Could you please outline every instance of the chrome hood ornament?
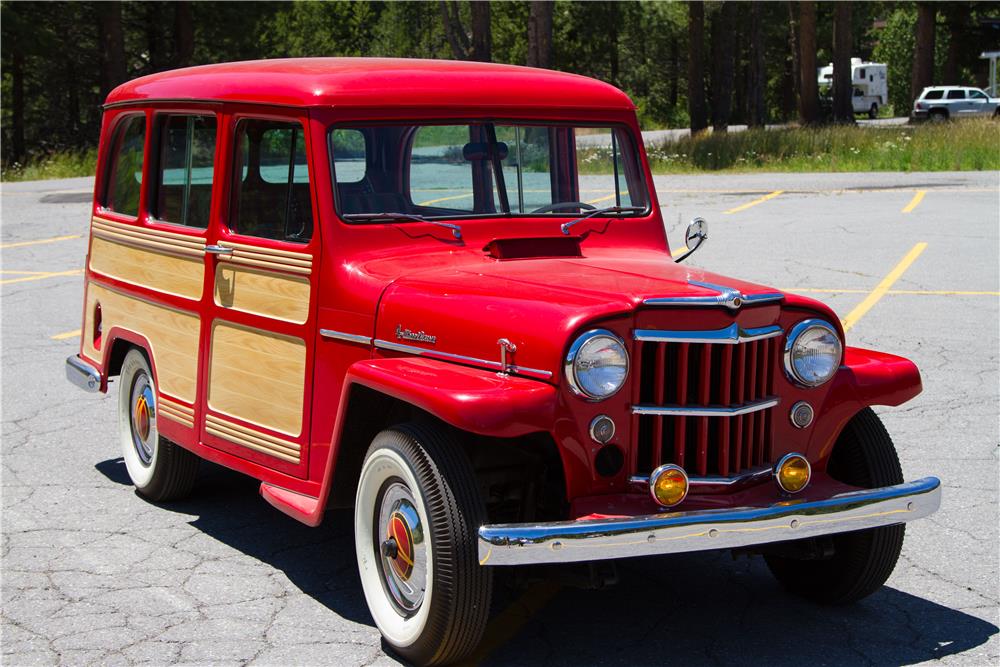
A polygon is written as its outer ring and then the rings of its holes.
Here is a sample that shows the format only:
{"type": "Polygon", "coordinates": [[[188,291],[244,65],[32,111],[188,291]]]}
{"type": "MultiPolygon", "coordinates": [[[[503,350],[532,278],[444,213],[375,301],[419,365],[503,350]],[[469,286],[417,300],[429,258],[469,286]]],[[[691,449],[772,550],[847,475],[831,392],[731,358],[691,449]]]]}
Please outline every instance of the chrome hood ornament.
{"type": "Polygon", "coordinates": [[[712,296],[690,296],[651,298],[643,300],[643,304],[649,306],[699,306],[703,307],[724,306],[732,310],[737,310],[745,304],[756,304],[773,301],[781,301],[785,296],[778,292],[773,292],[745,295],[739,290],[733,288],[700,281],[689,280],[688,284],[717,292],[719,294],[712,296]]]}

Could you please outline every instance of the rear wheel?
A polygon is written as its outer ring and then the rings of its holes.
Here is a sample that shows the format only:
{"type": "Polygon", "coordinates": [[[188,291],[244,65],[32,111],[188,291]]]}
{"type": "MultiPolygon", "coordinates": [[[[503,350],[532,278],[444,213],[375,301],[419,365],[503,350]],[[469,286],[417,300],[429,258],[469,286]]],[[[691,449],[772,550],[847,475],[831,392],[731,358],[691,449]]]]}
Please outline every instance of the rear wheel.
{"type": "Polygon", "coordinates": [[[197,475],[200,458],[159,435],[157,425],[157,393],[149,363],[140,350],[133,348],[126,355],[121,368],[119,392],[119,431],[123,458],[129,475],[139,494],[153,501],[177,500],[189,494],[197,475]]]}
{"type": "Polygon", "coordinates": [[[356,496],[355,515],[356,554],[365,597],[374,619],[388,646],[407,660],[422,665],[449,663],[465,657],[479,644],[488,616],[492,586],[492,572],[478,563],[477,534],[485,513],[472,469],[457,443],[442,428],[408,423],[380,433],[373,440],[362,467],[356,496]]]}
{"type": "MultiPolygon", "coordinates": [[[[765,555],[767,565],[776,578],[790,591],[818,602],[833,604],[844,604],[864,598],[882,586],[891,574],[900,554],[904,536],[904,524],[899,524],[832,536],[833,551],[831,557],[821,560],[799,560],[785,556],[765,555]]],[[[828,466],[829,475],[842,482],[864,488],[873,488],[903,483],[902,473],[894,446],[880,419],[869,407],[857,414],[846,426],[835,447],[828,466]]]]}
{"type": "Polygon", "coordinates": [[[932,122],[942,123],[948,120],[948,112],[941,109],[937,109],[930,111],[929,116],[932,122]]]}

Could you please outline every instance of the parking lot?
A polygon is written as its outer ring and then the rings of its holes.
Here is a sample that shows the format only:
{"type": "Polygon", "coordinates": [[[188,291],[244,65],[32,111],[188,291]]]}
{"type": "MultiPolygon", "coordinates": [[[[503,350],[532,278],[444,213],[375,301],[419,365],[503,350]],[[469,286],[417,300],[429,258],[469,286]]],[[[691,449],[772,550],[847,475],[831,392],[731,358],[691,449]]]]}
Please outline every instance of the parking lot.
{"type": "MultiPolygon", "coordinates": [[[[617,586],[588,591],[549,579],[501,572],[487,636],[472,662],[489,665],[912,664],[935,660],[966,665],[998,664],[998,603],[998,412],[1000,404],[1000,177],[994,173],[771,174],[656,177],[670,242],[679,247],[687,221],[698,214],[708,220],[710,241],[688,262],[829,302],[846,323],[848,344],[910,356],[923,371],[924,393],[903,407],[878,410],[896,443],[906,479],[939,475],[945,491],[940,512],[909,526],[901,560],[885,588],[853,607],[819,608],[784,594],[759,558],[735,560],[721,552],[621,561],[617,586]]],[[[380,647],[379,636],[366,609],[355,566],[350,512],[332,512],[320,529],[305,528],[260,500],[254,480],[205,464],[196,494],[188,501],[155,507],[134,495],[118,452],[115,396],[86,395],[65,382],[63,359],[77,350],[90,193],[89,178],[2,185],[2,633],[3,664],[186,664],[337,665],[396,664],[380,647]]]]}

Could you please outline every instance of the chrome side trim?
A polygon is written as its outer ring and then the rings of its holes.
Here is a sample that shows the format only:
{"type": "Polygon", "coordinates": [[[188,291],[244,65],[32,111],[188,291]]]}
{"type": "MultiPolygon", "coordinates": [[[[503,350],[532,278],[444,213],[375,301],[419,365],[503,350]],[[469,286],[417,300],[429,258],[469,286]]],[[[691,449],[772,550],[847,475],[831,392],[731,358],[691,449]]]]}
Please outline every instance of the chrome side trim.
{"type": "Polygon", "coordinates": [[[699,281],[689,280],[687,284],[716,291],[716,295],[704,296],[700,295],[671,297],[661,297],[645,299],[642,305],[653,306],[687,306],[702,307],[725,306],[731,309],[739,309],[742,305],[749,304],[755,305],[772,301],[781,301],[785,296],[778,292],[773,292],[745,295],[735,288],[699,281]]]}
{"type": "Polygon", "coordinates": [[[74,355],[67,358],[65,371],[68,380],[80,388],[88,392],[99,392],[101,385],[101,377],[99,371],[94,367],[77,356],[74,355]]]}
{"type": "MultiPolygon", "coordinates": [[[[718,488],[728,491],[766,481],[773,475],[773,466],[765,466],[730,477],[715,476],[693,477],[688,478],[689,486],[702,491],[718,488]]],[[[649,483],[649,476],[635,475],[629,478],[629,484],[639,490],[647,491],[649,483]]]]}
{"type": "Polygon", "coordinates": [[[372,344],[372,338],[368,336],[353,334],[327,329],[320,328],[319,332],[322,337],[367,345],[372,344]]]}
{"type": "Polygon", "coordinates": [[[501,372],[506,372],[512,374],[546,380],[550,379],[553,375],[551,371],[530,368],[513,365],[508,365],[505,370],[503,366],[499,361],[493,361],[418,347],[379,339],[374,339],[374,346],[378,348],[447,361],[476,366],[480,366],[501,372]]]}
{"type": "Polygon", "coordinates": [[[776,325],[750,329],[744,329],[735,323],[726,328],[716,330],[694,331],[678,331],[647,329],[635,329],[633,336],[634,340],[646,342],[696,343],[739,344],[757,341],[783,335],[782,327],[776,325]]]}
{"type": "Polygon", "coordinates": [[[636,405],[632,407],[633,414],[644,415],[698,417],[730,417],[744,415],[773,407],[779,404],[780,398],[773,397],[732,407],[676,406],[666,406],[636,405]]]}
{"type": "Polygon", "coordinates": [[[934,476],[898,485],[850,492],[818,500],[783,500],[769,506],[675,512],[632,517],[540,523],[483,525],[479,528],[478,554],[481,565],[511,565],[589,561],[716,549],[730,549],[781,541],[815,537],[902,523],[930,515],[939,508],[941,500],[940,481],[934,476]]]}

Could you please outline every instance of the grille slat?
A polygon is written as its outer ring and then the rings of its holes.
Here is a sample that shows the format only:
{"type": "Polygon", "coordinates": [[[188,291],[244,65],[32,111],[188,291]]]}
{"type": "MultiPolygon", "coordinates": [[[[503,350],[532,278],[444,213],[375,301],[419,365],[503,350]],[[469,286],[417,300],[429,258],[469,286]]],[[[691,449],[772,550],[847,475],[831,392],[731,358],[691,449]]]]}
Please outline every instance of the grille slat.
{"type": "MultiPolygon", "coordinates": [[[[634,357],[639,368],[639,401],[646,405],[688,407],[735,408],[773,396],[775,364],[778,359],[778,337],[733,344],[639,341],[634,357]]],[[[674,463],[683,467],[692,475],[701,476],[715,475],[729,476],[770,462],[773,420],[768,409],[741,415],[698,416],[642,414],[638,416],[635,452],[635,472],[645,474],[664,463],[674,463]]]]}

